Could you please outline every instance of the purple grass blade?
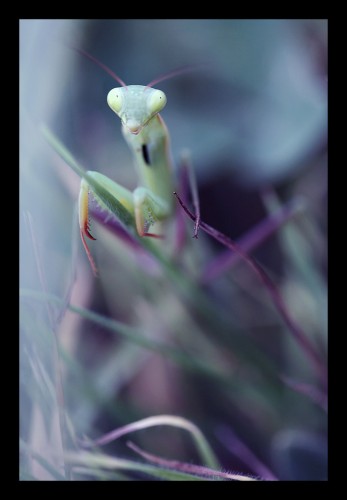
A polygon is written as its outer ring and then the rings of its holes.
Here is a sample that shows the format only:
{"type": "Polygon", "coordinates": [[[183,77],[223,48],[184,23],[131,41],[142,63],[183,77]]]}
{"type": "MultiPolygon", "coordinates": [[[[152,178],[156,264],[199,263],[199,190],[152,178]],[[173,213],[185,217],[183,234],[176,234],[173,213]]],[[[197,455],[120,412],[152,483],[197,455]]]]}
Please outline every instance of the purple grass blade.
{"type": "Polygon", "coordinates": [[[143,458],[162,467],[168,468],[177,471],[190,474],[196,474],[197,476],[201,476],[213,478],[219,478],[233,480],[256,480],[255,478],[241,474],[218,471],[205,466],[201,466],[189,463],[182,462],[175,460],[169,460],[146,452],[131,442],[127,442],[127,446],[143,458]]]}
{"type": "MultiPolygon", "coordinates": [[[[281,295],[277,287],[262,267],[258,264],[256,260],[251,257],[246,253],[234,242],[229,237],[202,221],[201,220],[200,226],[204,231],[221,243],[239,254],[240,256],[256,274],[268,291],[272,299],[274,304],[288,328],[297,342],[310,360],[316,371],[324,387],[326,388],[327,380],[327,369],[316,350],[307,337],[305,333],[301,328],[291,317],[288,311],[281,295]]],[[[183,202],[177,193],[174,193],[183,209],[191,219],[195,222],[196,218],[183,202]]]]}
{"type": "Polygon", "coordinates": [[[229,427],[222,425],[217,429],[216,433],[220,441],[230,452],[241,460],[244,464],[261,477],[266,480],[273,481],[277,481],[278,479],[272,472],[250,449],[246,444],[242,442],[234,432],[229,427]]]}
{"type": "Polygon", "coordinates": [[[327,395],[315,387],[310,384],[294,380],[291,378],[284,375],[279,376],[283,382],[289,387],[295,391],[309,398],[318,405],[326,411],[327,411],[327,395]]]}
{"type": "MultiPolygon", "coordinates": [[[[304,199],[298,197],[288,203],[288,204],[267,217],[249,231],[241,238],[236,243],[244,252],[249,253],[259,246],[276,231],[287,222],[294,217],[300,214],[305,208],[306,204],[304,199]]],[[[242,258],[240,254],[236,252],[231,252],[227,250],[211,261],[206,267],[201,279],[202,283],[208,283],[236,265],[242,258]]]]}

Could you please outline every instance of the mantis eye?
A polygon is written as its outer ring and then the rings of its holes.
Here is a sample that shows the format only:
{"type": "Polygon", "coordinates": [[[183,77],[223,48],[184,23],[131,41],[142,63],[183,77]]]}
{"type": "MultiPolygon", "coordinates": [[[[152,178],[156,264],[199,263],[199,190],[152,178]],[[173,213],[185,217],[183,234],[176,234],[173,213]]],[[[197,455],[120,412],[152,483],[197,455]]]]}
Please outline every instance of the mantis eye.
{"type": "Polygon", "coordinates": [[[108,104],[113,111],[117,114],[121,111],[123,103],[122,90],[121,88],[114,88],[109,92],[107,96],[107,100],[108,104]]]}
{"type": "Polygon", "coordinates": [[[151,114],[155,114],[161,111],[164,107],[167,101],[165,94],[162,91],[158,90],[154,90],[149,97],[147,103],[148,109],[151,114]]]}

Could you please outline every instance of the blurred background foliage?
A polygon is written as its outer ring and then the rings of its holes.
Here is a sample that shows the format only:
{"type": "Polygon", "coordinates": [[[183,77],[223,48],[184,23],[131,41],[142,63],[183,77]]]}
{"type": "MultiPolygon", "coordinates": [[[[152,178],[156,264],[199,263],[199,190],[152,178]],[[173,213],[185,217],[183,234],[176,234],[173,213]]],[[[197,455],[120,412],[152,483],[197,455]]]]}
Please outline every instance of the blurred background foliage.
{"type": "MultiPolygon", "coordinates": [[[[204,63],[203,67],[158,84],[169,100],[162,115],[170,131],[172,154],[177,166],[183,148],[189,148],[199,187],[202,219],[239,242],[272,212],[294,202],[304,208],[251,251],[281,289],[288,309],[326,363],[327,247],[327,20],[20,20],[20,281],[22,286],[20,360],[20,431],[22,440],[41,457],[38,461],[24,451],[21,457],[21,479],[56,479],[65,473],[53,455],[62,448],[61,412],[67,420],[69,449],[76,449],[75,437],[97,437],[117,427],[148,416],[166,413],[183,416],[201,427],[224,469],[261,476],[259,463],[266,464],[269,479],[327,479],[326,391],[311,365],[282,322],[263,287],[243,262],[203,282],[204,271],[226,250],[201,232],[197,241],[191,238],[192,226],[187,222],[188,237],[182,254],[174,256],[178,279],[183,275],[193,287],[180,286],[146,254],[131,249],[95,223],[92,228],[98,240],[90,245],[101,275],[97,280],[93,277],[79,240],[75,211],[79,179],[44,141],[39,128],[45,122],[86,169],[100,171],[132,190],[137,184],[136,174],[117,119],[107,106],[106,95],[116,83],[104,72],[70,47],[85,49],[117,73],[128,84],[146,84],[159,75],[180,66],[204,63]],[[67,308],[68,303],[135,327],[144,338],[167,345],[168,350],[160,353],[142,346],[67,308]],[[64,402],[60,397],[60,381],[64,392],[64,402]],[[52,295],[61,302],[48,300],[52,295]]],[[[134,438],[143,449],[166,458],[198,463],[199,458],[191,442],[180,430],[164,428],[141,431],[134,438]]],[[[111,456],[135,458],[122,439],[107,446],[111,456]]],[[[149,475],[129,473],[111,479],[147,479],[149,475]]],[[[73,478],[92,479],[87,473],[73,478]]]]}

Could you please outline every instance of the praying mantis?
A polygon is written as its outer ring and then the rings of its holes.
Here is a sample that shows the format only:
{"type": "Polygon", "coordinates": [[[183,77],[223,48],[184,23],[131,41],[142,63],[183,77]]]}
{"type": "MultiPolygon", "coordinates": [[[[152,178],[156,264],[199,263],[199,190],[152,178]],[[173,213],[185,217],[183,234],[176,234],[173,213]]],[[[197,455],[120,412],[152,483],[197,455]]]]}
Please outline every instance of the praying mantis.
{"type": "Polygon", "coordinates": [[[195,178],[191,168],[187,168],[193,204],[195,213],[192,213],[174,190],[168,130],[159,113],[164,107],[167,100],[163,91],[152,88],[156,83],[191,70],[192,66],[175,70],[154,80],[145,86],[135,85],[127,85],[113,72],[106,66],[86,52],[76,49],[109,73],[121,86],[113,89],[108,93],[107,100],[110,107],[121,119],[123,135],[133,154],[138,173],[143,185],[138,187],[132,192],[100,173],[82,169],[58,139],[44,126],[42,130],[47,140],[61,155],[65,160],[82,178],[79,197],[79,221],[81,238],[94,274],[97,275],[97,269],[84,237],[94,240],[89,227],[89,192],[91,192],[100,206],[108,210],[111,214],[122,214],[122,222],[136,230],[139,237],[154,237],[159,238],[163,235],[149,232],[149,228],[156,223],[168,219],[174,212],[173,199],[174,194],[184,211],[194,223],[194,235],[196,239],[199,228],[239,256],[257,276],[267,290],[280,315],[296,340],[304,350],[316,368],[320,378],[326,383],[326,370],[321,361],[320,356],[301,328],[292,318],[276,285],[260,264],[231,239],[200,219],[200,211],[195,178]]]}
{"type": "MultiPolygon", "coordinates": [[[[137,85],[127,85],[112,71],[102,63],[86,52],[79,50],[84,55],[108,72],[121,86],[110,90],[107,96],[107,102],[112,111],[121,119],[123,135],[133,155],[137,171],[141,184],[132,192],[99,172],[90,171],[86,173],[106,190],[134,217],[137,234],[141,237],[152,237],[161,238],[158,234],[149,232],[150,227],[157,222],[163,221],[171,216],[173,212],[173,195],[174,191],[172,165],[168,130],[162,118],[159,114],[166,105],[167,99],[163,91],[154,89],[152,85],[186,71],[187,68],[176,70],[154,80],[145,86],[137,85]]],[[[85,238],[95,240],[89,229],[89,196],[90,192],[102,208],[106,208],[103,202],[93,190],[86,179],[82,179],[80,188],[79,201],[79,222],[81,239],[93,270],[96,275],[96,267],[85,238]]]]}

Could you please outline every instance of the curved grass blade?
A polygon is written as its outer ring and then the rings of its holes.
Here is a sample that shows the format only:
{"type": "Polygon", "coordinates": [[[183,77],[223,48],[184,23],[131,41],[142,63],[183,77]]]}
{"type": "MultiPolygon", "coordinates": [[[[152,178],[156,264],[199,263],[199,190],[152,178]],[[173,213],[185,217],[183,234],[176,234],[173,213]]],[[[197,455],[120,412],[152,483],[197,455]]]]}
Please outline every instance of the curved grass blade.
{"type": "Polygon", "coordinates": [[[88,447],[105,445],[119,438],[132,432],[149,428],[155,426],[173,426],[188,431],[191,435],[202,460],[205,464],[212,468],[219,468],[220,465],[214,453],[203,434],[197,426],[188,420],[184,418],[172,415],[157,415],[140,420],[116,429],[95,440],[81,443],[83,446],[88,447]]]}

